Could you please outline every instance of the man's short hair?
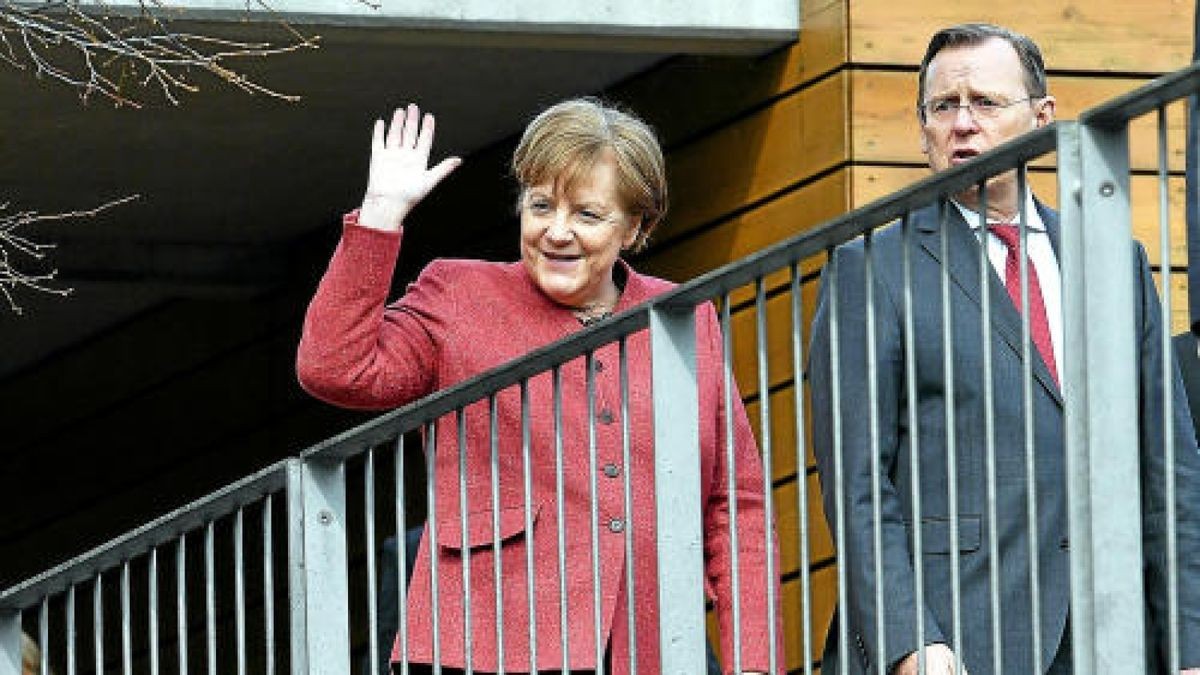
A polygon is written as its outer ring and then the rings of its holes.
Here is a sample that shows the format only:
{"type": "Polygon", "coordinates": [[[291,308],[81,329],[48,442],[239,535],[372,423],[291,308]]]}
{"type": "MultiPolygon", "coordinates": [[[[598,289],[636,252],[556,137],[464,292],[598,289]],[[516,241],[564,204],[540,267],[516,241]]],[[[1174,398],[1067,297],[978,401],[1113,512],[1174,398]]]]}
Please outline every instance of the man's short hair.
{"type": "Polygon", "coordinates": [[[942,29],[932,36],[920,66],[917,96],[917,107],[923,123],[925,114],[922,105],[925,95],[925,86],[929,64],[940,51],[949,48],[978,45],[994,38],[1001,39],[1013,47],[1023,68],[1026,92],[1030,97],[1039,98],[1047,96],[1047,85],[1045,67],[1041,52],[1036,43],[1027,36],[997,25],[984,23],[965,23],[942,29]]]}

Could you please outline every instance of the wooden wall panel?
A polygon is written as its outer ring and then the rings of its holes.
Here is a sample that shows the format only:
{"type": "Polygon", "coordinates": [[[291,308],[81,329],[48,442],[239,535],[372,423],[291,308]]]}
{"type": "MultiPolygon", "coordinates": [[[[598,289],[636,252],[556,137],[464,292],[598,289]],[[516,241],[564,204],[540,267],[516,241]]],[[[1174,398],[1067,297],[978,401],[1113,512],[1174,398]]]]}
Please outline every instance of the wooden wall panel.
{"type": "MultiPolygon", "coordinates": [[[[786,575],[798,572],[801,560],[800,523],[798,504],[799,489],[796,481],[787,483],[775,491],[774,496],[780,545],[780,567],[782,574],[786,575]]],[[[803,476],[807,490],[804,522],[808,523],[809,531],[808,566],[827,563],[834,555],[833,539],[825,518],[822,506],[820,486],[816,471],[803,476]]]]}
{"type": "MultiPolygon", "coordinates": [[[[815,665],[819,660],[823,649],[825,634],[832,615],[836,599],[836,567],[829,566],[817,570],[811,574],[811,592],[809,609],[812,631],[809,644],[805,644],[803,626],[803,614],[805,607],[802,584],[799,578],[792,578],[782,583],[782,596],[779,609],[783,620],[784,640],[784,665],[789,673],[801,672],[806,659],[815,665]]],[[[720,658],[721,653],[717,621],[715,612],[708,612],[707,627],[710,642],[720,658]]]]}
{"type": "Polygon", "coordinates": [[[848,153],[848,140],[845,130],[847,77],[839,74],[782,99],[712,134],[668,154],[668,174],[673,188],[672,209],[658,236],[662,240],[672,239],[700,225],[717,220],[846,160],[848,153]]]}
{"type": "Polygon", "coordinates": [[[848,171],[839,170],[818,180],[709,228],[662,247],[656,247],[636,262],[638,268],[652,274],[676,281],[684,281],[751,254],[773,244],[800,233],[843,213],[849,204],[848,171]]]}
{"type": "Polygon", "coordinates": [[[942,27],[967,21],[991,21],[1027,34],[1039,44],[1050,69],[1089,70],[1138,73],[1170,71],[1187,65],[1191,61],[1193,0],[1101,0],[1089,2],[1070,0],[998,3],[993,0],[960,0],[956,2],[921,0],[900,3],[893,0],[855,0],[849,4],[850,60],[855,63],[918,64],[930,36],[942,27]]]}
{"type": "MultiPolygon", "coordinates": [[[[802,447],[797,445],[795,412],[795,392],[793,383],[771,391],[770,399],[772,452],[772,475],[775,482],[793,477],[797,469],[797,454],[803,451],[802,470],[807,470],[815,465],[811,441],[811,418],[809,392],[807,388],[803,390],[805,434],[802,447]]],[[[746,402],[746,408],[757,439],[762,439],[759,402],[756,398],[746,402]]]]}
{"type": "MultiPolygon", "coordinates": [[[[902,162],[925,163],[926,159],[920,149],[920,133],[914,108],[917,73],[871,70],[853,70],[851,74],[850,100],[853,113],[850,119],[852,156],[855,162],[902,162]]],[[[1149,80],[1127,78],[1105,79],[1076,76],[1057,76],[1050,79],[1049,88],[1057,100],[1057,119],[1075,119],[1081,112],[1145,84],[1149,80]]],[[[1157,170],[1159,164],[1156,114],[1137,119],[1130,127],[1131,165],[1137,170],[1157,170]]],[[[1168,107],[1168,148],[1169,166],[1172,171],[1184,171],[1186,118],[1183,104],[1168,107]]],[[[1033,163],[1038,166],[1054,166],[1052,155],[1033,163]]]]}
{"type": "MultiPolygon", "coordinates": [[[[1189,316],[1188,295],[1189,291],[1187,274],[1186,270],[1179,272],[1170,273],[1171,283],[1171,333],[1174,335],[1188,330],[1191,323],[1189,316]]],[[[1154,272],[1155,283],[1161,299],[1163,291],[1161,272],[1154,272]]]]}

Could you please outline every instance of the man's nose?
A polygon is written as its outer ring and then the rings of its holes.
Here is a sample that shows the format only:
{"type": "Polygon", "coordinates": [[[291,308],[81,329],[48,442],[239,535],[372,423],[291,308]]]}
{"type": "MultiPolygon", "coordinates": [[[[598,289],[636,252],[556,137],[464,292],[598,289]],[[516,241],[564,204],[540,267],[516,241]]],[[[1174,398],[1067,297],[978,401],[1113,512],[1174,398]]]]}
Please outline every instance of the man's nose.
{"type": "Polygon", "coordinates": [[[978,128],[978,124],[975,114],[968,103],[960,103],[955,110],[953,120],[953,129],[956,131],[972,131],[978,128]]]}

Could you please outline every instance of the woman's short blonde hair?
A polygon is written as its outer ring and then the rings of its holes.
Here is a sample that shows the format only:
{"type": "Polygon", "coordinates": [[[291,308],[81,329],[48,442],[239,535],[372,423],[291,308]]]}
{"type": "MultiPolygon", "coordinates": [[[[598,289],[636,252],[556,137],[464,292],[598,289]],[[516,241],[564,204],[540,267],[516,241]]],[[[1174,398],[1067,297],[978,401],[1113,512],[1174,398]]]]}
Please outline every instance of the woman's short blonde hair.
{"type": "Polygon", "coordinates": [[[663,154],[655,133],[646,123],[632,114],[591,97],[563,101],[543,111],[527,126],[513,155],[512,170],[523,191],[532,186],[553,183],[560,189],[569,191],[577,180],[589,173],[597,162],[610,152],[617,165],[617,189],[622,208],[640,217],[638,233],[632,248],[636,251],[644,247],[651,233],[665,215],[667,208],[667,183],[663,154]]]}

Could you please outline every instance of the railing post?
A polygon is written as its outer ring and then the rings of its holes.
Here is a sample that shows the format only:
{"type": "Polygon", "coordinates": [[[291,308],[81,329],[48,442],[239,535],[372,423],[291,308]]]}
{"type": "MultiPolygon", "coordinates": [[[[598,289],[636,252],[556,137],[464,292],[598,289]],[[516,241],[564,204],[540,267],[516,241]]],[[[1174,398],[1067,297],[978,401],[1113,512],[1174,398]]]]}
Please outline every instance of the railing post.
{"type": "Polygon", "coordinates": [[[705,671],[705,624],[702,526],[700,504],[699,423],[697,388],[694,309],[689,306],[682,309],[660,307],[651,310],[649,318],[652,354],[653,386],[659,622],[662,673],[666,675],[694,675],[705,671]]]}
{"type": "Polygon", "coordinates": [[[1065,343],[1064,382],[1071,554],[1071,619],[1074,641],[1073,663],[1075,672],[1103,675],[1145,674],[1144,602],[1140,494],[1137,355],[1133,320],[1134,288],[1127,128],[1105,129],[1074,123],[1060,123],[1058,153],[1062,232],[1062,257],[1065,343]]]}
{"type": "Polygon", "coordinates": [[[350,675],[349,606],[344,462],[309,458],[289,461],[287,472],[288,544],[292,671],[293,675],[350,675]]]}
{"type": "Polygon", "coordinates": [[[4,609],[0,611],[0,675],[22,675],[22,636],[19,611],[4,609]]]}

